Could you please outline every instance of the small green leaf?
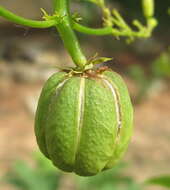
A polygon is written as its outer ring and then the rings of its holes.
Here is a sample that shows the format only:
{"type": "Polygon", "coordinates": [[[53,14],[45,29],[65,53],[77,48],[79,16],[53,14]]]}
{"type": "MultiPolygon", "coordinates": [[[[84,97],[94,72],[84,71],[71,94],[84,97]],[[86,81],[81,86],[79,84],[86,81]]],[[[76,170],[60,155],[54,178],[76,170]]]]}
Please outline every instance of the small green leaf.
{"type": "Polygon", "coordinates": [[[72,19],[77,22],[81,21],[82,19],[83,18],[79,15],[80,14],[76,12],[72,15],[72,19]]]}
{"type": "Polygon", "coordinates": [[[91,63],[94,65],[106,62],[112,60],[112,58],[103,57],[99,57],[93,60],[92,61],[91,63]]]}
{"type": "Polygon", "coordinates": [[[88,59],[85,69],[86,70],[88,70],[88,67],[90,70],[93,66],[94,65],[104,63],[113,59],[114,58],[102,57],[98,57],[98,53],[95,54],[95,55],[88,59]]]}
{"type": "Polygon", "coordinates": [[[144,183],[154,185],[159,185],[165,187],[170,188],[170,175],[166,175],[168,176],[163,176],[155,177],[151,178],[144,183]]]}

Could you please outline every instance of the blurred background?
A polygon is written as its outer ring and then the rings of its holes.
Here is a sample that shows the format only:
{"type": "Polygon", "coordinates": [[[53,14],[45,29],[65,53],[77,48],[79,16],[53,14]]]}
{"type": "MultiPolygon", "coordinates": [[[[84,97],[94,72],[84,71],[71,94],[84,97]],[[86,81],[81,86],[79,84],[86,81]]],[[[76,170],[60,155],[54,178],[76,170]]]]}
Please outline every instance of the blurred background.
{"type": "MultiPolygon", "coordinates": [[[[156,0],[156,17],[159,21],[159,25],[151,38],[137,40],[131,44],[126,44],[123,38],[118,40],[111,36],[106,36],[100,37],[78,34],[82,47],[88,56],[93,56],[97,51],[101,56],[113,57],[113,61],[107,64],[111,68],[120,73],[126,82],[133,102],[135,111],[134,132],[128,151],[121,163],[111,170],[90,178],[86,178],[78,177],[72,174],[66,174],[55,169],[48,160],[43,157],[38,151],[33,130],[34,122],[34,116],[39,95],[42,87],[44,83],[51,74],[57,71],[57,67],[68,66],[72,66],[72,62],[63,46],[58,34],[54,29],[29,29],[6,21],[0,17],[0,190],[70,190],[137,190],[142,189],[151,190],[155,189],[155,186],[146,186],[141,185],[145,180],[151,177],[156,176],[170,175],[170,79],[170,15],[168,15],[168,7],[170,7],[170,0],[156,0]]],[[[41,19],[42,15],[40,8],[44,8],[47,12],[52,13],[52,5],[50,0],[0,0],[0,4],[17,14],[28,18],[37,19],[41,19]]],[[[74,0],[72,3],[72,10],[80,13],[83,18],[82,22],[90,26],[97,27],[101,26],[101,13],[99,9],[85,0],[74,0]]],[[[144,22],[142,15],[140,1],[132,0],[111,0],[107,2],[109,7],[118,9],[129,22],[135,18],[137,18],[144,22]]],[[[156,186],[156,190],[166,189],[161,187],[156,186]]]]}

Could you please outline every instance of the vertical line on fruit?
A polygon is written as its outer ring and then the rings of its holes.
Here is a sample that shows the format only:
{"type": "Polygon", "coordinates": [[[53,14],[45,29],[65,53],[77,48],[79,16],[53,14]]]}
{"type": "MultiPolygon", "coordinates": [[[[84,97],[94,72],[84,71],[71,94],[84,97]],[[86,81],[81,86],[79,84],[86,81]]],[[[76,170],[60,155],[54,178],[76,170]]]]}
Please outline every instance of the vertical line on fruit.
{"type": "Polygon", "coordinates": [[[77,122],[78,126],[77,124],[77,142],[76,147],[75,158],[76,160],[76,156],[78,149],[80,141],[82,128],[83,127],[83,123],[84,107],[84,96],[85,82],[85,78],[81,77],[80,80],[80,88],[78,98],[78,109],[77,120],[78,118],[77,122]]]}
{"type": "Polygon", "coordinates": [[[66,82],[69,78],[64,79],[62,82],[61,80],[61,84],[60,82],[56,88],[56,95],[57,96],[58,95],[58,91],[57,90],[60,90],[61,88],[66,82]]]}
{"type": "Polygon", "coordinates": [[[107,86],[110,90],[114,98],[115,106],[116,113],[117,123],[117,138],[119,137],[121,126],[122,128],[122,117],[120,105],[120,101],[119,94],[117,89],[107,78],[102,76],[102,79],[103,81],[107,86]]]}
{"type": "MultiPolygon", "coordinates": [[[[55,92],[54,96],[56,98],[59,94],[59,93],[62,89],[65,84],[70,78],[66,78],[62,79],[60,83],[56,86],[55,90],[54,94],[55,92]]],[[[50,109],[52,102],[52,100],[49,104],[48,109],[50,109]]],[[[47,119],[46,118],[46,120],[47,120],[47,119]]]]}
{"type": "MultiPolygon", "coordinates": [[[[66,83],[70,78],[65,78],[63,79],[62,79],[56,87],[54,91],[54,93],[55,93],[50,102],[48,107],[48,111],[49,113],[53,102],[52,99],[55,98],[56,99],[59,95],[59,94],[66,83]]],[[[48,124],[49,114],[47,114],[45,125],[48,124]]],[[[46,148],[47,146],[47,137],[45,134],[45,142],[46,148]]],[[[48,148],[47,148],[47,152],[49,156],[50,160],[51,159],[51,155],[49,151],[48,152],[48,148]]],[[[48,127],[44,127],[45,133],[46,134],[47,134],[46,130],[47,128],[48,127]]]]}

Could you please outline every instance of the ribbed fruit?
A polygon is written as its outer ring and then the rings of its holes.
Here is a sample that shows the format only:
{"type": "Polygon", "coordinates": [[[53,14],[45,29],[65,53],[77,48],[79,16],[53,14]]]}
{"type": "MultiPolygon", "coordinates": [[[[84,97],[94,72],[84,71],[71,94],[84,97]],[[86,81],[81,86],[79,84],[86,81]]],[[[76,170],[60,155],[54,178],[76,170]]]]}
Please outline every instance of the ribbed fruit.
{"type": "Polygon", "coordinates": [[[104,71],[102,72],[89,72],[82,74],[76,74],[70,75],[65,72],[60,72],[56,73],[50,77],[43,87],[36,112],[35,125],[35,132],[38,145],[43,154],[52,161],[55,166],[64,171],[69,172],[74,172],[79,175],[84,176],[91,176],[96,174],[103,170],[111,168],[120,160],[129,143],[132,131],[133,121],[133,110],[127,88],[123,80],[117,73],[110,71],[104,71]]]}

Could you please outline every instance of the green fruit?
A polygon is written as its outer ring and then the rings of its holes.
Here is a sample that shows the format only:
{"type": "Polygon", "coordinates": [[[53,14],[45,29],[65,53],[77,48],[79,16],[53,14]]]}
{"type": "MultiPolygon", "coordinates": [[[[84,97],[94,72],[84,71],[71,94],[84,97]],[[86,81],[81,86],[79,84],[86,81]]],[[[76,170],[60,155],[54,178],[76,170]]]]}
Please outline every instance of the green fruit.
{"type": "Polygon", "coordinates": [[[84,176],[90,176],[95,175],[101,171],[113,167],[121,158],[127,147],[131,137],[133,122],[133,110],[126,85],[122,79],[117,73],[110,71],[97,72],[94,71],[81,74],[79,73],[70,75],[65,72],[58,72],[51,76],[45,84],[42,90],[37,109],[35,121],[35,133],[39,147],[43,154],[52,161],[55,166],[64,171],[69,172],[74,172],[79,175],[84,176]]]}

